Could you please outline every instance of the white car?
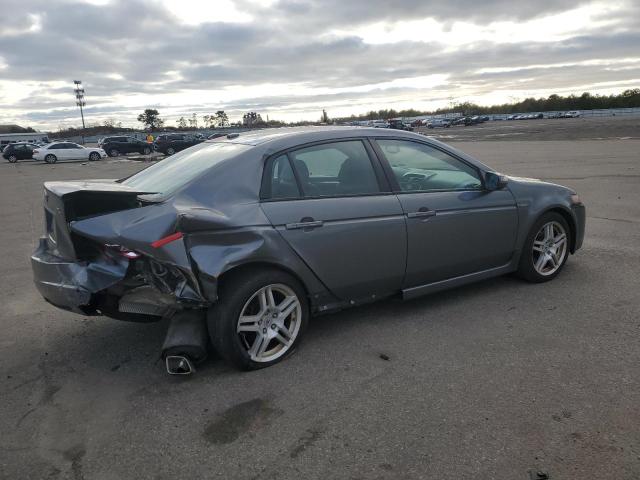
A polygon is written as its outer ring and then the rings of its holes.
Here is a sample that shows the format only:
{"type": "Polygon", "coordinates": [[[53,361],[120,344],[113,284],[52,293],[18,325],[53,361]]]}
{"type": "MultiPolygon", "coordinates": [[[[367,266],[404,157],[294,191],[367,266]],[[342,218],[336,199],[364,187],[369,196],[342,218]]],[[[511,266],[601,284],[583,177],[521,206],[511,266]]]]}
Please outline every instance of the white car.
{"type": "Polygon", "coordinates": [[[54,142],[33,150],[33,154],[32,158],[36,160],[42,160],[48,163],[54,163],[60,160],[85,160],[96,161],[107,157],[106,153],[103,149],[95,147],[86,147],[70,142],[54,142]]]}

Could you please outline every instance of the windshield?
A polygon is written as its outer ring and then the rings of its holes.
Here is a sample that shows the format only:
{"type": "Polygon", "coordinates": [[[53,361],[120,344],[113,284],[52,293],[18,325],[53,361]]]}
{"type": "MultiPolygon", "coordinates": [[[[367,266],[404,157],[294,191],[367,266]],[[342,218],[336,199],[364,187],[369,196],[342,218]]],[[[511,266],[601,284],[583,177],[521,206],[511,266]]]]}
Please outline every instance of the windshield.
{"type": "Polygon", "coordinates": [[[144,198],[153,201],[168,196],[191,181],[210,168],[219,163],[251,148],[251,146],[241,144],[225,143],[203,143],[167,158],[145,169],[122,181],[123,184],[142,191],[155,192],[157,195],[149,195],[144,198]]]}

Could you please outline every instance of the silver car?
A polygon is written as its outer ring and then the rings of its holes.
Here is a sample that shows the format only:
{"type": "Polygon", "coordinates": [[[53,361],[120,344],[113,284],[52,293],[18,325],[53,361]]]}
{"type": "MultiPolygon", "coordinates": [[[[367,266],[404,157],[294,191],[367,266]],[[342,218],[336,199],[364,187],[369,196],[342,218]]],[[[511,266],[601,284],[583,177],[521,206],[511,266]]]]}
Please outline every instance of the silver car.
{"type": "Polygon", "coordinates": [[[544,282],[557,277],[570,254],[581,248],[585,227],[585,208],[575,192],[562,186],[531,179],[504,176],[466,154],[427,137],[405,131],[351,127],[305,127],[232,134],[191,147],[128,178],[116,181],[45,182],[44,202],[46,231],[31,259],[36,284],[43,297],[53,305],[74,312],[133,321],[155,321],[167,316],[172,318],[162,350],[169,373],[188,373],[206,356],[208,337],[221,356],[241,369],[254,369],[280,362],[298,346],[311,316],[395,296],[406,299],[512,272],[531,282],[544,282]]]}

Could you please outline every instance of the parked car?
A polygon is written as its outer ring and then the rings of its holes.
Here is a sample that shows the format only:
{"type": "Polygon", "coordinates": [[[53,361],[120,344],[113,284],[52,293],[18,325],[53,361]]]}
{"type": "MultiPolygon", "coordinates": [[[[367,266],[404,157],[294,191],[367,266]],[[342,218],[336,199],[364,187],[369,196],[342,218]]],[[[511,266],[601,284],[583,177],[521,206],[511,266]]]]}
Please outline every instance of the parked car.
{"type": "Polygon", "coordinates": [[[242,370],[271,366],[289,355],[300,341],[311,316],[394,296],[406,299],[512,272],[531,282],[548,282],[560,273],[568,257],[582,246],[585,226],[585,206],[570,188],[537,180],[504,176],[468,155],[421,135],[403,131],[344,127],[307,127],[229,134],[227,138],[208,141],[151,166],[123,180],[48,182],[44,184],[45,233],[31,259],[35,282],[42,296],[54,306],[84,315],[103,315],[121,320],[150,321],[171,317],[163,354],[169,373],[190,373],[193,362],[206,356],[208,337],[219,354],[242,370]]]}
{"type": "Polygon", "coordinates": [[[218,138],[224,137],[228,134],[224,133],[215,133],[208,136],[207,139],[212,140],[218,138]]]}
{"type": "Polygon", "coordinates": [[[368,125],[369,126],[376,128],[387,128],[389,127],[389,123],[387,121],[381,120],[373,120],[375,121],[370,121],[368,125]]]}
{"type": "Polygon", "coordinates": [[[96,147],[86,147],[70,142],[54,142],[43,147],[39,147],[33,150],[33,158],[37,160],[43,160],[47,163],[55,163],[59,160],[72,160],[70,159],[96,161],[107,157],[106,153],[103,149],[96,147]]]}
{"type": "Polygon", "coordinates": [[[398,130],[413,131],[413,127],[410,126],[403,122],[402,120],[398,119],[393,119],[388,121],[388,128],[398,130]]]}
{"type": "Polygon", "coordinates": [[[564,115],[565,118],[579,118],[581,115],[582,114],[578,111],[568,111],[570,112],[566,112],[564,115]]]}
{"type": "Polygon", "coordinates": [[[32,158],[34,148],[37,148],[36,145],[27,143],[11,143],[6,146],[2,151],[2,156],[6,159],[11,163],[15,163],[19,160],[28,159],[32,158]]]}
{"type": "Polygon", "coordinates": [[[429,120],[427,124],[427,128],[433,129],[436,128],[449,128],[451,124],[451,121],[447,119],[431,119],[433,120],[429,120]]]}
{"type": "Polygon", "coordinates": [[[105,137],[98,142],[99,147],[106,151],[110,157],[116,157],[122,154],[137,153],[145,155],[149,155],[153,150],[152,144],[140,140],[131,136],[112,136],[110,137],[105,137]]]}
{"type": "Polygon", "coordinates": [[[157,137],[154,143],[154,149],[167,155],[172,155],[180,151],[202,142],[203,140],[187,134],[164,134],[157,137]]]}

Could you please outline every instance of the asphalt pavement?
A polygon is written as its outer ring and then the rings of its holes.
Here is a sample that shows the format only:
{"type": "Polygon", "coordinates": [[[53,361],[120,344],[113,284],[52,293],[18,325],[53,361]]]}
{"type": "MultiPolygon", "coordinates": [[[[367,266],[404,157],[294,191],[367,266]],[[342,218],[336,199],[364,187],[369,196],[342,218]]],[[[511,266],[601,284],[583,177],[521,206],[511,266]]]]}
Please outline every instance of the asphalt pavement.
{"type": "Polygon", "coordinates": [[[46,165],[32,162],[0,163],[0,326],[0,478],[7,479],[351,479],[600,479],[633,480],[640,476],[640,140],[484,142],[454,143],[504,173],[546,179],[575,188],[587,206],[587,230],[583,249],[571,258],[558,279],[535,286],[507,276],[407,302],[391,300],[314,319],[298,352],[278,366],[250,373],[237,372],[213,356],[190,378],[169,377],[158,357],[167,324],[135,324],[62,312],[43,302],[32,283],[29,256],[42,230],[42,182],[48,180],[125,177],[145,165],[122,157],[98,162],[46,165]]]}

